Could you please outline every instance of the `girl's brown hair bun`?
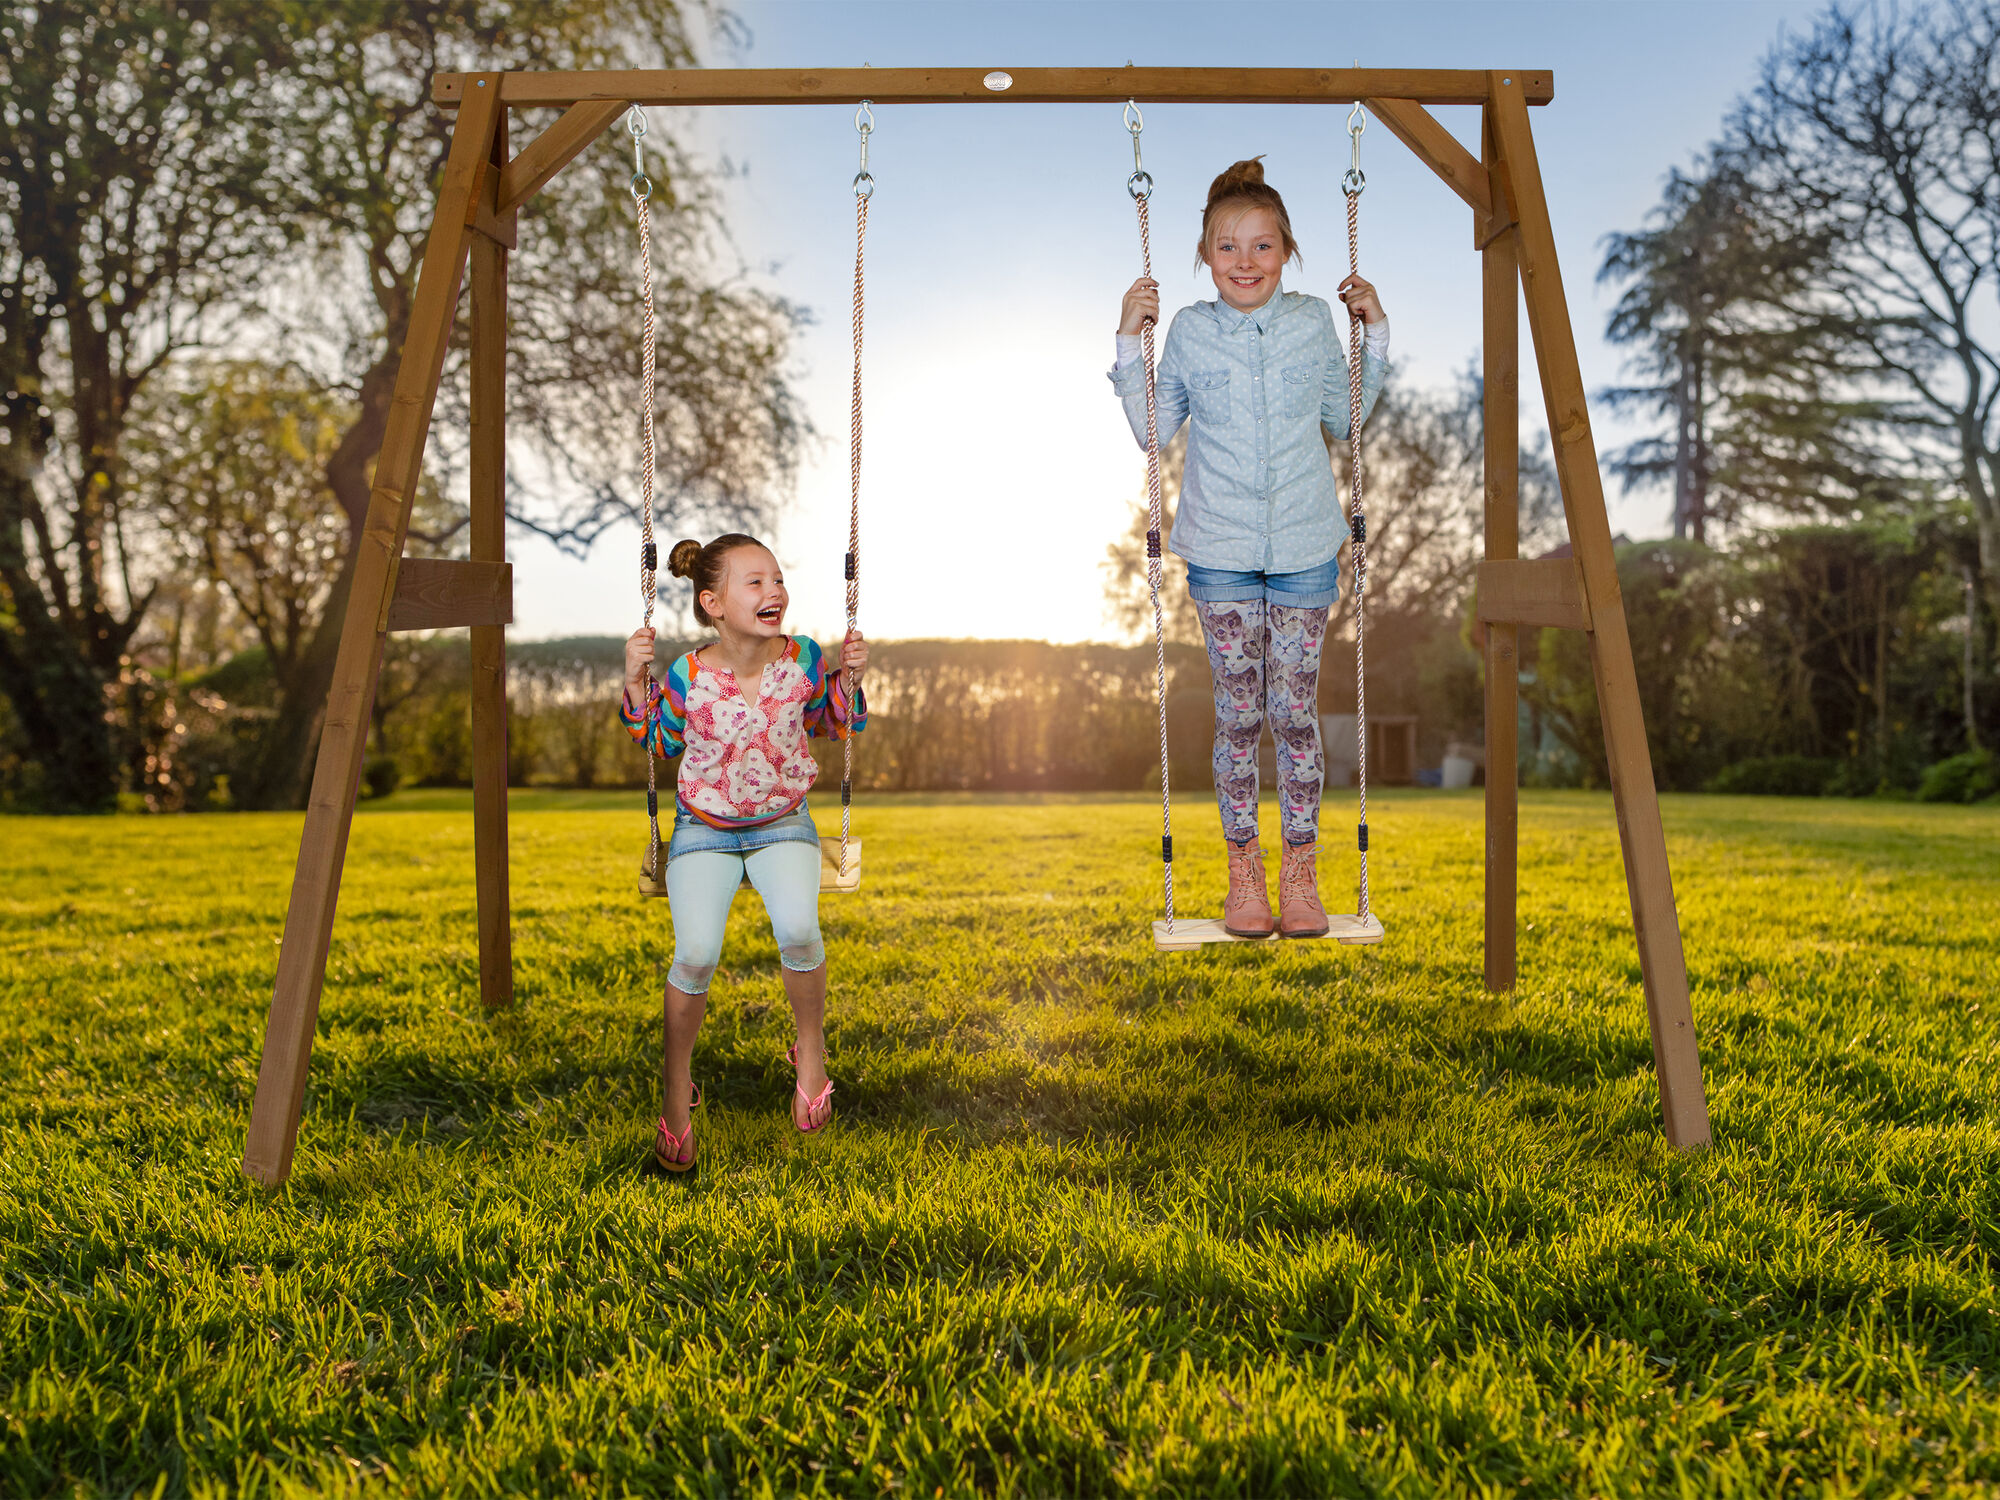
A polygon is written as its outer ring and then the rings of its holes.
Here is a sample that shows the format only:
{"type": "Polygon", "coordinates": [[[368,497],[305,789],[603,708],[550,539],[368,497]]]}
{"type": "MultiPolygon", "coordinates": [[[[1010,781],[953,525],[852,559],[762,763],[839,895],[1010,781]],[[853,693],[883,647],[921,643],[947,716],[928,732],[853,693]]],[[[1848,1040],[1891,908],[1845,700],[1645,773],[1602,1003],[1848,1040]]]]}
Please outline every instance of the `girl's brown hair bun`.
{"type": "Polygon", "coordinates": [[[1285,260],[1301,259],[1281,194],[1266,184],[1261,156],[1233,163],[1212,181],[1204,210],[1196,263],[1198,269],[1208,263],[1208,252],[1218,217],[1225,208],[1236,208],[1236,218],[1245,210],[1259,207],[1269,209],[1276,218],[1285,260]]]}
{"type": "Polygon", "coordinates": [[[703,549],[700,542],[690,539],[684,539],[674,544],[668,555],[668,570],[672,576],[683,578],[691,577],[703,549]]]}
{"type": "Polygon", "coordinates": [[[702,608],[701,597],[705,592],[719,593],[726,576],[726,559],[730,553],[742,547],[764,545],[755,538],[745,534],[732,533],[723,535],[704,545],[689,538],[677,542],[668,553],[668,569],[673,576],[690,579],[692,586],[694,616],[703,626],[713,626],[718,622],[702,608]]]}

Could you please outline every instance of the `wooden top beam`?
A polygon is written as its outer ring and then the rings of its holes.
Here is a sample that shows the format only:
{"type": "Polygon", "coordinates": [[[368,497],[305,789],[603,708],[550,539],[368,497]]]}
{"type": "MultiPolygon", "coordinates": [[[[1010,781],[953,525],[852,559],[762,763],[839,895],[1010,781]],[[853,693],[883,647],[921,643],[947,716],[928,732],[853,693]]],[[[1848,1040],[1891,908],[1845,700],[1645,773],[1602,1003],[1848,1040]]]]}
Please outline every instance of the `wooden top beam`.
{"type": "MultiPolygon", "coordinates": [[[[1167,68],[1130,66],[1123,68],[1017,68],[1003,70],[1012,82],[998,90],[987,87],[988,69],[699,69],[573,72],[514,72],[501,75],[501,102],[509,108],[567,106],[590,101],[653,105],[809,104],[995,102],[1044,103],[1119,103],[1133,97],[1143,103],[1348,103],[1371,98],[1401,99],[1429,105],[1486,103],[1490,74],[1470,69],[1167,68]]],[[[440,72],[433,79],[433,103],[457,108],[479,75],[440,72]]],[[[1553,99],[1553,74],[1546,69],[1513,72],[1528,104],[1546,104],[1553,99]]]]}

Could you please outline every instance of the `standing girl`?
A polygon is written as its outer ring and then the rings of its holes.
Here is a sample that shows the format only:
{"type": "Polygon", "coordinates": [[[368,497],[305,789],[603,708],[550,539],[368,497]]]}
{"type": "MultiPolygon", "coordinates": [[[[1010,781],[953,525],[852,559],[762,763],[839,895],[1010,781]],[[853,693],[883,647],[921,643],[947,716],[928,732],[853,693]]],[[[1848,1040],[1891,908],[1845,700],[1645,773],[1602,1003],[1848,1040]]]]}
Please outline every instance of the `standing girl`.
{"type": "MultiPolygon", "coordinates": [[[[1339,552],[1348,532],[1321,427],[1341,441],[1349,436],[1349,380],[1332,310],[1322,299],[1280,289],[1280,272],[1298,253],[1285,205],[1256,160],[1238,161],[1213,181],[1205,206],[1197,261],[1211,273],[1220,298],[1181,309],[1168,330],[1156,377],[1157,428],[1163,444],[1191,417],[1182,487],[1170,545],[1183,559],[1210,657],[1215,699],[1214,779],[1228,851],[1230,883],[1223,921],[1238,936],[1319,937],[1330,925],[1316,889],[1317,823],[1324,772],[1317,717],[1317,677],[1327,618],[1338,593],[1339,552]],[[1274,734],[1284,845],[1275,920],[1258,843],[1258,743],[1266,721],[1274,734]]],[[[1160,314],[1158,283],[1142,277],[1124,294],[1113,382],[1138,443],[1148,441],[1141,333],[1160,314]]],[[[1352,274],[1337,289],[1350,318],[1364,320],[1363,417],[1372,409],[1386,373],[1388,321],[1372,285],[1352,274]]]]}
{"type": "Polygon", "coordinates": [[[831,1119],[833,1087],[825,1068],[823,1020],[828,977],[817,913],[821,858],[818,835],[805,801],[818,770],[806,744],[810,735],[844,739],[867,724],[861,683],[869,652],[859,631],[848,633],[838,669],[830,669],[817,642],[782,633],[788,595],[774,555],[749,535],[727,534],[705,545],[683,539],[669,553],[669,572],[692,582],[696,620],[717,630],[718,640],[678,658],[647,692],[655,631],[643,627],[628,638],[620,715],[629,732],[662,759],[682,755],[666,879],[674,932],[674,956],[664,996],[663,1111],[653,1149],[660,1167],[682,1173],[694,1165],[691,1112],[700,1099],[690,1077],[691,1058],[733,898],[746,876],[764,901],[777,942],[799,1039],[786,1055],[797,1075],[791,1118],[801,1133],[817,1132],[831,1119]]]}

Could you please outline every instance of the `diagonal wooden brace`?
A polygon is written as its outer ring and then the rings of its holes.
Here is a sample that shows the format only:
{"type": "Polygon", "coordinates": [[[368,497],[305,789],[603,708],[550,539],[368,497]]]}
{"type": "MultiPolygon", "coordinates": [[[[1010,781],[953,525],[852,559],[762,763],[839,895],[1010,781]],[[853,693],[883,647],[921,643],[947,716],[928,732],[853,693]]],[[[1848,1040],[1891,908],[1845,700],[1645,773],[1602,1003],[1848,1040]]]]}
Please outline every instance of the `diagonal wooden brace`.
{"type": "Polygon", "coordinates": [[[1521,76],[1496,71],[1490,75],[1494,143],[1514,196],[1522,284],[1555,452],[1564,508],[1591,628],[1593,667],[1648,1010],[1664,1127],[1669,1143],[1682,1148],[1708,1144],[1710,1128],[1675,901],[1598,462],[1521,76]]]}
{"type": "Polygon", "coordinates": [[[289,1174],[317,1019],[326,960],[384,640],[383,622],[397,583],[397,572],[467,255],[469,208],[500,117],[500,74],[476,75],[455,129],[419,279],[343,625],[302,837],[243,1159],[244,1173],[260,1183],[279,1185],[289,1174]]]}

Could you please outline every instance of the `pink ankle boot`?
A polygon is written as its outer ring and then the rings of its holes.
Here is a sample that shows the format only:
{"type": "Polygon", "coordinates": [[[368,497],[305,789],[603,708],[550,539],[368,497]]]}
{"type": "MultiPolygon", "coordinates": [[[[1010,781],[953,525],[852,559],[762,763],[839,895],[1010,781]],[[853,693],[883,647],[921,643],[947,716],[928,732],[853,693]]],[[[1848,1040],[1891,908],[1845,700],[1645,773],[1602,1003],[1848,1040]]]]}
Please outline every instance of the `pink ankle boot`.
{"type": "Polygon", "coordinates": [[[1229,934],[1241,937],[1267,937],[1273,932],[1275,925],[1267,891],[1266,876],[1259,844],[1254,837],[1241,847],[1228,843],[1229,892],[1224,906],[1224,927],[1229,934]]]}
{"type": "Polygon", "coordinates": [[[1316,866],[1317,843],[1296,845],[1287,843],[1281,856],[1279,929],[1285,938],[1308,938],[1324,936],[1331,925],[1318,894],[1316,866]]]}

